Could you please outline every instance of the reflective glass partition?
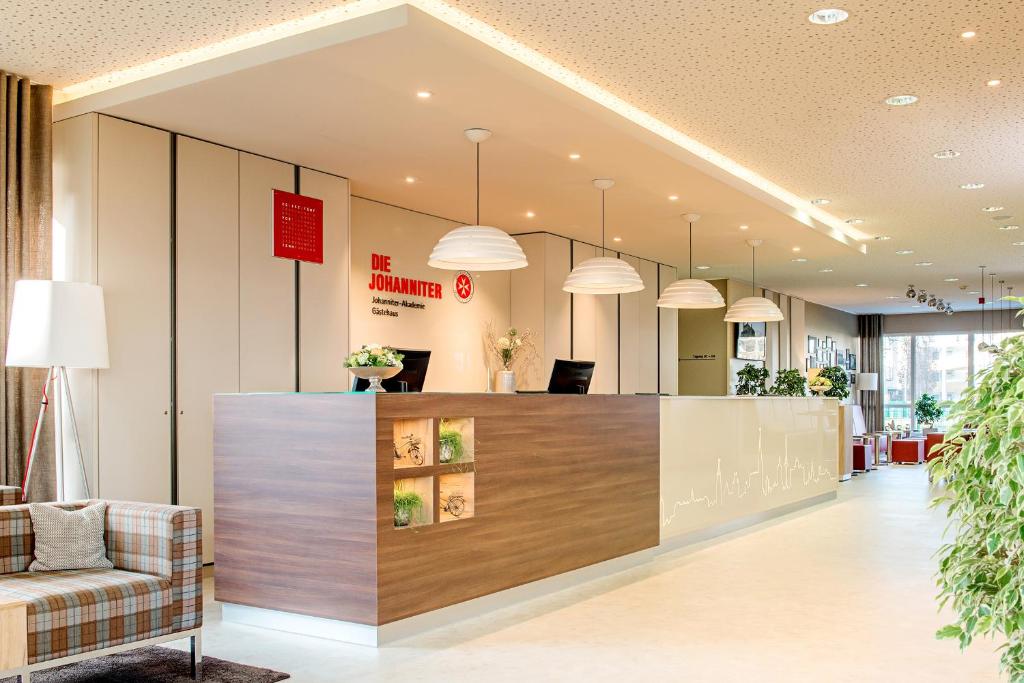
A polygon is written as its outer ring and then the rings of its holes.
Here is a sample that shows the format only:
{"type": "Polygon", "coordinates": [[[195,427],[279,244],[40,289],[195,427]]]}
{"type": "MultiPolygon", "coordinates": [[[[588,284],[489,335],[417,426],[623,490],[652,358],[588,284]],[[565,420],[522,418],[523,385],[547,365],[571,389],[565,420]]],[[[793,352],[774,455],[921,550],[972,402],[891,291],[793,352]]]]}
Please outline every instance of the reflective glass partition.
{"type": "Polygon", "coordinates": [[[883,342],[884,424],[892,425],[897,429],[910,429],[912,420],[912,336],[885,336],[883,342]]]}

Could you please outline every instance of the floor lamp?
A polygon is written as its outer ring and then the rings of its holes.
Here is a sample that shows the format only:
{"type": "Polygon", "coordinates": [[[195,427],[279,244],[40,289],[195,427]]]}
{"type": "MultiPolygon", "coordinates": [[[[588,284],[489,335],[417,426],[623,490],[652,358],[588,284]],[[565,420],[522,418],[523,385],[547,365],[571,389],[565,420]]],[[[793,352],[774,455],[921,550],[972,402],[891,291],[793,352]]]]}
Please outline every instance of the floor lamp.
{"type": "MultiPolygon", "coordinates": [[[[51,386],[55,380],[62,395],[62,406],[66,407],[87,498],[91,496],[74,410],[67,369],[100,369],[109,367],[103,292],[101,287],[86,283],[39,280],[20,280],[15,283],[15,287],[7,347],[6,367],[48,368],[47,376],[42,389],[39,412],[32,435],[23,484],[23,500],[27,500],[28,488],[34,464],[43,419],[48,406],[51,386]]],[[[64,500],[63,463],[63,419],[59,417],[56,444],[58,500],[64,500]]]]}

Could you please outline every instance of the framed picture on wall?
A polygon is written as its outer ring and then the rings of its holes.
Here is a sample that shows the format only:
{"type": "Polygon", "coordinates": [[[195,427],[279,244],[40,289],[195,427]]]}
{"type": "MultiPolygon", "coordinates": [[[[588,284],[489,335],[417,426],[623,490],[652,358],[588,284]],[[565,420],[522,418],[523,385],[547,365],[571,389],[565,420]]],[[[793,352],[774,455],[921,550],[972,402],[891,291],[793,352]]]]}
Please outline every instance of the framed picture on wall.
{"type": "Polygon", "coordinates": [[[819,345],[816,337],[812,336],[808,336],[807,341],[807,353],[814,357],[817,354],[819,345]]]}
{"type": "Polygon", "coordinates": [[[837,351],[836,356],[836,365],[842,368],[846,369],[846,355],[844,351],[837,351]]]}
{"type": "Polygon", "coordinates": [[[855,354],[849,352],[848,357],[848,369],[852,371],[857,371],[857,359],[855,354]]]}
{"type": "Polygon", "coordinates": [[[832,338],[829,336],[825,336],[823,341],[823,345],[826,350],[830,350],[832,348],[833,342],[832,338]]]}

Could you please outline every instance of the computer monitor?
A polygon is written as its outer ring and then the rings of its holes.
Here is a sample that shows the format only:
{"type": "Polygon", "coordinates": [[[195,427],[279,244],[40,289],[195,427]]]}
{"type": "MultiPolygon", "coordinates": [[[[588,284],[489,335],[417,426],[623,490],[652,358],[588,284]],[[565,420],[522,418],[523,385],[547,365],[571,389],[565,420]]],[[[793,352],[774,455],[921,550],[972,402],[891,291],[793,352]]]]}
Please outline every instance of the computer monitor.
{"type": "Polygon", "coordinates": [[[556,359],[553,368],[547,391],[552,394],[584,394],[588,393],[595,366],[595,362],[556,359]]]}
{"type": "MultiPolygon", "coordinates": [[[[403,369],[394,377],[382,381],[383,388],[388,392],[422,392],[431,354],[430,350],[417,350],[395,349],[395,352],[403,355],[403,369]]],[[[354,378],[352,391],[365,391],[369,384],[368,380],[354,378]]]]}

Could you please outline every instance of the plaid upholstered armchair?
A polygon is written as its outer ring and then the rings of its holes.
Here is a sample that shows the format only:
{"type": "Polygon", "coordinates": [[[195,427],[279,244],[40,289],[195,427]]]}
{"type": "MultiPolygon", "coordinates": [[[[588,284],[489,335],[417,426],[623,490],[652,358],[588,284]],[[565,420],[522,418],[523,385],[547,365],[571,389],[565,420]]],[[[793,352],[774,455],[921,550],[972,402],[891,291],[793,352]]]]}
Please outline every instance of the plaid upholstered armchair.
{"type": "Polygon", "coordinates": [[[13,505],[21,503],[21,497],[22,489],[14,486],[0,486],[0,506],[13,505]]]}
{"type": "MultiPolygon", "coordinates": [[[[24,605],[24,655],[22,662],[0,662],[0,677],[20,674],[23,683],[28,683],[31,672],[120,651],[189,637],[192,645],[192,678],[201,680],[202,572],[201,510],[189,507],[108,501],[105,525],[106,550],[115,568],[40,572],[27,571],[33,558],[34,538],[28,505],[0,506],[0,606],[24,605]]],[[[84,502],[65,505],[71,510],[88,504],[84,502]]]]}

